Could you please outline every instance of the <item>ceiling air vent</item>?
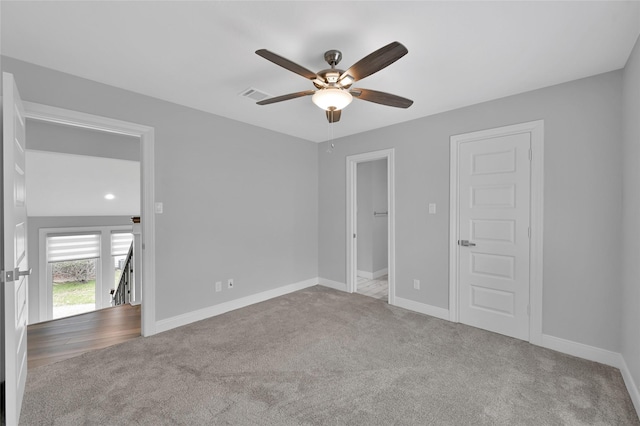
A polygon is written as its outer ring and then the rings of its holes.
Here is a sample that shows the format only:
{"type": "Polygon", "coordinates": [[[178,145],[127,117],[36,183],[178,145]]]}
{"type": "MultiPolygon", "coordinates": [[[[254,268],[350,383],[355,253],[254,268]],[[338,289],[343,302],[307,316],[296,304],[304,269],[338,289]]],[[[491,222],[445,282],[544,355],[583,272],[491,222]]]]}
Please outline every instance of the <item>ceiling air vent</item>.
{"type": "Polygon", "coordinates": [[[270,97],[272,96],[255,88],[248,88],[240,93],[240,96],[242,96],[253,100],[257,102],[261,101],[270,97]]]}

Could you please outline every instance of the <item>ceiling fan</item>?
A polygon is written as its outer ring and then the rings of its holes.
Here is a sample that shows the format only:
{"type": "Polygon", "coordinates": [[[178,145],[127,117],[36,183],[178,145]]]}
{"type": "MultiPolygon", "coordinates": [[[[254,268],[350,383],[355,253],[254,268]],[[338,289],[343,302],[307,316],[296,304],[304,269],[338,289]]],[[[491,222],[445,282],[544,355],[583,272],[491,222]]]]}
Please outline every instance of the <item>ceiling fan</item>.
{"type": "Polygon", "coordinates": [[[258,105],[266,105],[305,96],[312,96],[312,101],[319,107],[325,110],[327,119],[331,124],[340,120],[342,110],[355,98],[388,106],[403,108],[407,108],[414,104],[412,100],[388,93],[373,90],[351,87],[353,83],[379,71],[393,63],[409,52],[400,42],[393,42],[368,55],[344,71],[336,68],[342,58],[342,53],[337,50],[330,50],[324,53],[324,58],[331,68],[320,71],[316,73],[285,58],[265,49],[256,50],[256,54],[284,68],[310,80],[318,90],[309,90],[292,93],[267,99],[257,102],[258,105]]]}

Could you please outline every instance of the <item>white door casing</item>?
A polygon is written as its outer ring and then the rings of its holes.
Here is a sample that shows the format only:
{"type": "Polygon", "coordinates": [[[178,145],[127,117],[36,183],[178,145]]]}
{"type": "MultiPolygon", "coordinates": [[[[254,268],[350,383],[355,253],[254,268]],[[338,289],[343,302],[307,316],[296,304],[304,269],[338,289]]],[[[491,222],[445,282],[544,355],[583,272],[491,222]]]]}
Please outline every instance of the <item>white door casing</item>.
{"type": "Polygon", "coordinates": [[[541,340],[542,302],[542,155],[543,122],[538,121],[462,135],[452,136],[451,142],[450,319],[538,344],[541,340]]]}
{"type": "Polygon", "coordinates": [[[24,109],[12,74],[3,73],[3,200],[4,204],[3,241],[3,280],[5,303],[5,377],[6,425],[18,424],[27,375],[28,270],[27,247],[27,229],[25,179],[25,118],[24,109]]]}

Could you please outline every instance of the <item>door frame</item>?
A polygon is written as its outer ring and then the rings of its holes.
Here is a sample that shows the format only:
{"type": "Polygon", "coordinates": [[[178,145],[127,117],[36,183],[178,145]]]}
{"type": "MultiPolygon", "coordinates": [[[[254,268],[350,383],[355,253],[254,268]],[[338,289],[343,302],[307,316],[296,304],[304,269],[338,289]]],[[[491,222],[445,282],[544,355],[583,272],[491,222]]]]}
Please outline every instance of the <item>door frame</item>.
{"type": "Polygon", "coordinates": [[[459,232],[458,222],[459,216],[458,189],[458,156],[459,148],[462,143],[476,141],[501,136],[530,132],[531,136],[530,225],[531,231],[530,246],[529,303],[530,307],[529,322],[529,342],[538,345],[542,345],[543,291],[543,240],[544,142],[544,120],[535,121],[451,136],[450,141],[450,216],[449,261],[449,319],[453,322],[459,322],[459,278],[458,274],[459,256],[459,248],[457,244],[459,232]]]}
{"type": "Polygon", "coordinates": [[[347,264],[346,273],[346,288],[349,293],[355,292],[357,288],[357,246],[354,242],[353,234],[357,234],[357,165],[360,163],[384,159],[387,159],[387,183],[388,227],[387,237],[388,241],[388,282],[389,288],[388,301],[391,305],[395,304],[395,148],[348,156],[346,158],[346,218],[347,222],[346,231],[347,264]]]}
{"type": "Polygon", "coordinates": [[[61,108],[30,102],[24,102],[26,118],[39,121],[136,137],[140,139],[141,153],[140,163],[141,169],[141,214],[142,236],[142,298],[141,330],[143,336],[149,336],[156,333],[155,258],[155,185],[154,176],[155,162],[154,158],[155,140],[153,127],[61,108]]]}

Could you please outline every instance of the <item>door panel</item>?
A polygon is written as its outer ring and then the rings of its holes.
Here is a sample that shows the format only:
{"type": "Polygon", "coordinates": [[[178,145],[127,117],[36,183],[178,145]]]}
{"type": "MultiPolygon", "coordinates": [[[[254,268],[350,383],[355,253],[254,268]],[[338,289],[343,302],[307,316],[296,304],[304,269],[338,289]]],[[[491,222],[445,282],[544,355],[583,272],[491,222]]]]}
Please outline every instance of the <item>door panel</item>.
{"type": "Polygon", "coordinates": [[[459,205],[458,227],[460,240],[470,240],[470,246],[458,246],[460,322],[528,341],[529,331],[529,276],[530,166],[529,153],[531,142],[530,132],[465,142],[460,143],[458,161],[459,205]]]}
{"type": "Polygon", "coordinates": [[[472,285],[471,288],[472,295],[471,300],[471,307],[478,309],[483,309],[495,314],[503,314],[511,317],[514,313],[514,293],[510,292],[480,287],[472,285]]]}
{"type": "Polygon", "coordinates": [[[473,252],[470,254],[471,258],[471,274],[477,277],[475,281],[482,282],[481,277],[489,277],[490,279],[501,278],[511,280],[515,280],[515,259],[513,256],[509,256],[486,253],[475,253],[473,252]]]}
{"type": "Polygon", "coordinates": [[[11,74],[3,73],[3,159],[4,245],[3,272],[4,270],[5,322],[6,424],[18,424],[27,373],[28,270],[28,266],[26,237],[27,236],[25,178],[25,115],[17,88],[11,74]]]}
{"type": "Polygon", "coordinates": [[[511,244],[515,243],[515,221],[511,220],[477,220],[471,219],[471,239],[476,242],[501,242],[511,244]]]}

